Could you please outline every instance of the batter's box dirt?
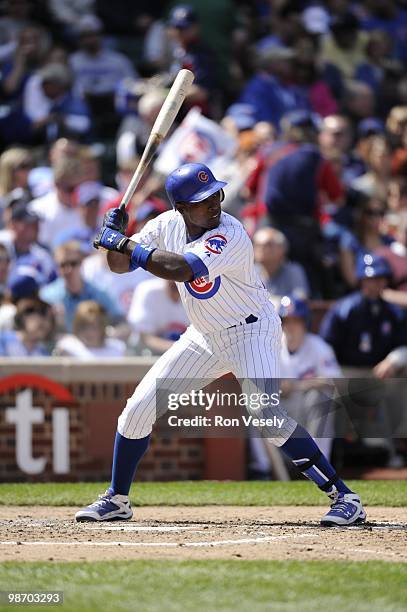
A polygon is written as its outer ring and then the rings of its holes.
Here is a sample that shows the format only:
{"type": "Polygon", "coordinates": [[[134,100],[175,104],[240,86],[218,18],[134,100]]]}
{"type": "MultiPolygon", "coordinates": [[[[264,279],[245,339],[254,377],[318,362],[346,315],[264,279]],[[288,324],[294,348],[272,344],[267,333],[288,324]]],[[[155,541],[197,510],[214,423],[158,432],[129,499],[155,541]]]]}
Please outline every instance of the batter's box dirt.
{"type": "Polygon", "coordinates": [[[407,561],[407,508],[368,507],[368,523],[360,527],[346,528],[321,528],[318,521],[326,511],[326,507],[242,507],[220,506],[190,507],[136,507],[133,520],[125,522],[103,523],[76,523],[73,518],[76,508],[21,507],[0,507],[0,560],[78,560],[158,558],[197,559],[224,558],[267,559],[347,559],[356,560],[379,559],[389,561],[407,561]]]}

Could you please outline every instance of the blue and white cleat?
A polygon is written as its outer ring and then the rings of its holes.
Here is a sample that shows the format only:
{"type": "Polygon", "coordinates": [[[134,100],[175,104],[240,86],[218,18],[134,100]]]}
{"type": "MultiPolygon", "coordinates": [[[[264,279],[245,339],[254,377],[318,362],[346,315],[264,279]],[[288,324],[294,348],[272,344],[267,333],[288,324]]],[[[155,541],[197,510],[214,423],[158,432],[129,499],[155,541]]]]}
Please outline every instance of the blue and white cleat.
{"type": "Polygon", "coordinates": [[[130,519],[133,514],[128,496],[122,495],[116,495],[112,496],[107,490],[104,494],[99,496],[98,500],[84,509],[79,511],[74,515],[77,522],[92,521],[102,521],[125,520],[130,519]]]}
{"type": "Polygon", "coordinates": [[[332,503],[331,508],[325,516],[321,520],[321,525],[330,527],[335,526],[348,526],[362,524],[366,519],[366,514],[359,496],[354,493],[338,493],[336,500],[332,503]]]}

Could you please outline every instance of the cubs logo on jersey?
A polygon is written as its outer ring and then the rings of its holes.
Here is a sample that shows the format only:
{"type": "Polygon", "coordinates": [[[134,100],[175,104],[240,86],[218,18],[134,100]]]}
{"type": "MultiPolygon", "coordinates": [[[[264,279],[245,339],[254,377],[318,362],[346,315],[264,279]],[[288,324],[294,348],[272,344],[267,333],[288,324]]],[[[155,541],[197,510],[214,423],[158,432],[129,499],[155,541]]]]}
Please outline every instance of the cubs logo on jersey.
{"type": "Polygon", "coordinates": [[[187,290],[192,296],[198,299],[207,299],[213,296],[219,289],[221,282],[221,277],[219,276],[212,281],[208,281],[207,277],[202,277],[198,278],[193,281],[184,283],[187,290]]]}
{"type": "Polygon", "coordinates": [[[219,234],[214,235],[209,237],[204,241],[204,246],[207,251],[211,253],[218,254],[222,253],[222,252],[225,247],[227,243],[227,239],[223,235],[219,234]]]}

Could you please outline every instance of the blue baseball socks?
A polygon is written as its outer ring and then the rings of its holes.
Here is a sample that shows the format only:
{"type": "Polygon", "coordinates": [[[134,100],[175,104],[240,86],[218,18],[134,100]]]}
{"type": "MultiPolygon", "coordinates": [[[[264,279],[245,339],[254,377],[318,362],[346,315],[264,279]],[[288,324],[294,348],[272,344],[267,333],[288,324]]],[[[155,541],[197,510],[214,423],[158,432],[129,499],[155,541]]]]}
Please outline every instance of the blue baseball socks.
{"type": "Polygon", "coordinates": [[[113,457],[112,476],[111,485],[108,492],[112,495],[120,494],[121,495],[128,495],[132,484],[137,466],[149,446],[150,435],[140,439],[129,439],[116,432],[113,457]]]}
{"type": "Polygon", "coordinates": [[[337,492],[350,493],[352,492],[338,476],[333,467],[321,452],[319,448],[313,439],[301,425],[297,424],[297,427],[291,436],[280,448],[293,462],[298,468],[304,476],[311,480],[332,499],[335,500],[337,492]]]}
{"type": "MultiPolygon", "coordinates": [[[[337,492],[350,493],[352,492],[338,476],[334,468],[324,456],[313,439],[301,425],[298,425],[291,436],[280,448],[293,462],[306,477],[311,480],[332,499],[336,498],[337,492]]],[[[150,435],[140,439],[127,439],[117,431],[114,447],[111,488],[108,490],[112,494],[128,495],[135,473],[138,464],[149,446],[150,435]]]]}

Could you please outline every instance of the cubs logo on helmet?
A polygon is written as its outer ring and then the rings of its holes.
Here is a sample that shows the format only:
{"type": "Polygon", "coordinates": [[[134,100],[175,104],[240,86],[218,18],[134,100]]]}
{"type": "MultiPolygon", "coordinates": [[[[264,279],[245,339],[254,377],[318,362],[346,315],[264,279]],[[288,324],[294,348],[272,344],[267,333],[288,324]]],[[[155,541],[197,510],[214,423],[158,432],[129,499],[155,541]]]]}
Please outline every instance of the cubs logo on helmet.
{"type": "Polygon", "coordinates": [[[227,243],[227,239],[221,234],[217,234],[212,236],[211,236],[205,240],[204,245],[205,249],[211,253],[217,254],[221,254],[227,243]]]}
{"type": "Polygon", "coordinates": [[[198,278],[193,281],[184,283],[187,290],[192,296],[198,299],[207,299],[213,296],[219,289],[221,282],[221,277],[219,276],[212,281],[208,281],[207,277],[202,277],[198,278]]]}
{"type": "Polygon", "coordinates": [[[204,171],[200,171],[198,174],[198,178],[200,181],[205,183],[208,182],[209,178],[208,174],[204,171]]]}

